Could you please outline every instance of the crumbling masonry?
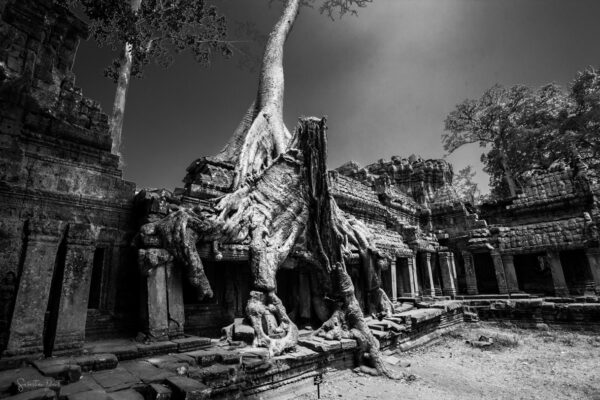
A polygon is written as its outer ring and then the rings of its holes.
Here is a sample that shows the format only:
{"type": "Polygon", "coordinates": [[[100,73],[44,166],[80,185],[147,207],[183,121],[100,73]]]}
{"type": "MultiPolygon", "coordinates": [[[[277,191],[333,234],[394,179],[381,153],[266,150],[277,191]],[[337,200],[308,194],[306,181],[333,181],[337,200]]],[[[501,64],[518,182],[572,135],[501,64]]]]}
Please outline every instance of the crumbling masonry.
{"type": "MultiPolygon", "coordinates": [[[[247,302],[252,290],[251,254],[248,244],[211,241],[196,243],[213,296],[199,296],[170,249],[151,235],[134,239],[141,225],[161,220],[179,207],[210,208],[215,199],[230,192],[234,179],[233,166],[205,156],[188,167],[184,188],[174,190],[143,190],[135,195],[134,184],[122,180],[117,157],[112,154],[107,118],[96,102],[84,97],[71,70],[79,41],[86,36],[86,26],[66,10],[54,6],[51,0],[0,1],[3,22],[0,28],[0,315],[0,360],[81,352],[86,342],[109,337],[132,337],[142,331],[145,341],[167,341],[190,335],[219,337],[224,326],[233,341],[252,340],[254,332],[245,320],[247,302]]],[[[570,167],[534,176],[518,197],[484,204],[478,209],[462,202],[452,188],[453,166],[442,160],[425,160],[412,156],[408,158],[394,157],[363,167],[351,162],[327,173],[330,192],[343,214],[366,225],[376,250],[384,254],[373,267],[366,268],[356,247],[349,245],[345,263],[358,301],[366,316],[383,312],[373,307],[375,297],[382,296],[380,287],[395,305],[424,298],[470,299],[485,295],[510,298],[553,297],[593,299],[600,294],[599,185],[588,177],[585,164],[575,159],[570,167]]],[[[275,276],[277,292],[290,319],[300,327],[319,327],[329,316],[320,284],[321,277],[301,253],[302,243],[298,243],[275,276]]],[[[267,315],[262,323],[270,337],[279,337],[277,322],[267,315]]]]}

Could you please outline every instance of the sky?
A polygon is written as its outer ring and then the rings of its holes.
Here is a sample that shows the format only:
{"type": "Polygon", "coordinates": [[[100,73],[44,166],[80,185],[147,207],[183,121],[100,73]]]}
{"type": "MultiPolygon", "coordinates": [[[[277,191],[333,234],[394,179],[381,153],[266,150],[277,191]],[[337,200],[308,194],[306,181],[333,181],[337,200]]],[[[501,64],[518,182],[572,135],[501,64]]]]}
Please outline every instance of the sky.
{"type": "MultiPolygon", "coordinates": [[[[328,165],[333,169],[350,160],[366,165],[381,159],[389,160],[392,155],[408,156],[416,154],[426,158],[441,158],[445,155],[441,140],[445,118],[457,104],[467,98],[477,98],[488,88],[497,83],[507,86],[522,84],[536,87],[553,81],[566,87],[579,71],[590,65],[600,66],[598,40],[600,33],[600,0],[374,0],[368,7],[360,10],[358,18],[348,16],[333,22],[313,9],[303,9],[285,46],[285,121],[290,130],[295,127],[299,116],[328,116],[328,165]]],[[[239,69],[235,60],[215,59],[210,68],[202,69],[189,54],[182,54],[168,70],[150,66],[141,80],[132,80],[127,100],[123,133],[124,177],[142,187],[181,188],[186,167],[196,158],[216,154],[226,143],[256,94],[258,74],[239,69]]],[[[85,95],[99,101],[106,113],[111,111],[115,85],[101,74],[113,57],[109,50],[89,41],[81,43],[74,68],[77,80],[85,95]]],[[[268,6],[268,0],[212,0],[231,20],[250,21],[266,34],[278,18],[282,6],[268,6]]],[[[483,191],[487,191],[488,179],[479,160],[482,150],[476,145],[469,145],[447,156],[456,171],[471,164],[478,170],[475,180],[483,191]]]]}

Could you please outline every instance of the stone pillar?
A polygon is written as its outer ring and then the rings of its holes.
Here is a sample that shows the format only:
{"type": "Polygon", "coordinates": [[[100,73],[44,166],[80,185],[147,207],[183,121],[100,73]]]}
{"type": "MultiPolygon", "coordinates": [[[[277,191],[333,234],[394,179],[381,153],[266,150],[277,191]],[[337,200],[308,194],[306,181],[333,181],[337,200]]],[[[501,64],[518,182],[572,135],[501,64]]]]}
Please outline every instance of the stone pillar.
{"type": "Polygon", "coordinates": [[[397,270],[397,268],[396,259],[392,259],[390,263],[391,286],[391,291],[392,301],[396,301],[398,294],[397,270]]]}
{"type": "Polygon", "coordinates": [[[558,252],[554,251],[549,251],[547,254],[547,259],[551,270],[555,293],[556,296],[569,296],[569,291],[567,287],[562,266],[558,252]]]}
{"type": "Polygon", "coordinates": [[[591,274],[593,278],[595,290],[596,294],[600,295],[600,248],[588,248],[585,250],[588,262],[591,274]]]}
{"type": "Polygon", "coordinates": [[[474,264],[472,253],[468,251],[464,251],[462,252],[464,263],[465,274],[467,289],[467,294],[472,295],[478,295],[477,281],[475,273],[475,269],[474,264]]]}
{"type": "Polygon", "coordinates": [[[456,285],[452,265],[452,253],[448,252],[438,252],[439,262],[439,266],[441,274],[442,279],[443,293],[446,296],[456,296],[456,285]]]}
{"type": "Polygon", "coordinates": [[[443,294],[442,289],[442,283],[440,280],[439,261],[437,257],[437,253],[430,253],[430,262],[435,294],[436,296],[440,296],[443,294]]]}
{"type": "Polygon", "coordinates": [[[183,295],[182,278],[182,270],[176,266],[174,262],[169,262],[165,264],[167,289],[168,309],[168,334],[169,338],[175,338],[184,334],[185,317],[183,295]]]}
{"type": "Polygon", "coordinates": [[[416,256],[412,255],[407,258],[407,264],[409,276],[409,285],[411,292],[411,296],[415,297],[420,295],[417,279],[416,262],[416,256]]]}
{"type": "Polygon", "coordinates": [[[62,286],[53,351],[53,355],[59,354],[63,351],[82,348],[85,340],[85,329],[95,246],[93,244],[94,237],[90,226],[83,224],[70,224],[67,242],[67,248],[63,276],[62,286]]]}
{"type": "Polygon", "coordinates": [[[507,289],[508,294],[520,292],[515,268],[514,263],[514,255],[510,254],[501,254],[502,261],[504,268],[505,277],[507,289]]]}
{"type": "Polygon", "coordinates": [[[8,341],[4,356],[10,356],[25,354],[35,354],[43,352],[43,338],[45,314],[47,308],[55,262],[64,225],[57,221],[31,221],[28,227],[29,234],[26,240],[26,246],[21,274],[18,284],[15,302],[12,317],[10,324],[8,341]]]}
{"type": "Polygon", "coordinates": [[[449,255],[449,261],[451,268],[453,280],[455,284],[455,288],[457,292],[458,290],[458,284],[456,266],[455,257],[454,253],[450,252],[449,255]]]}
{"type": "Polygon", "coordinates": [[[500,294],[508,294],[508,288],[502,258],[499,252],[495,249],[491,251],[491,255],[495,271],[499,293],[500,294]]]}
{"type": "Polygon", "coordinates": [[[168,340],[170,334],[177,334],[183,331],[184,326],[183,305],[183,299],[181,293],[181,276],[180,271],[176,271],[173,262],[173,258],[167,250],[161,249],[141,249],[138,253],[138,262],[142,272],[142,276],[146,278],[142,289],[145,295],[142,299],[142,312],[144,323],[143,330],[154,340],[168,340]],[[170,317],[177,321],[175,329],[170,322],[170,317]]]}
{"type": "Polygon", "coordinates": [[[419,254],[421,259],[420,262],[420,267],[424,273],[426,284],[424,284],[424,289],[426,295],[434,296],[436,295],[435,290],[431,265],[431,253],[427,252],[423,252],[419,254]]]}

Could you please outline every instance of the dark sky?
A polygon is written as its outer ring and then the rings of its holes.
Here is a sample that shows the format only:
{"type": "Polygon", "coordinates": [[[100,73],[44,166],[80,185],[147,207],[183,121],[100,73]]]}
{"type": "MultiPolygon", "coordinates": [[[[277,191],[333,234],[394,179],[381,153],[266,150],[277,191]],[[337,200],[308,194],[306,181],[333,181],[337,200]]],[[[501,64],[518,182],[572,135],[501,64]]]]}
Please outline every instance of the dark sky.
{"type": "MultiPolygon", "coordinates": [[[[310,9],[302,10],[287,44],[285,58],[286,88],[285,119],[291,130],[300,115],[329,116],[329,167],[334,168],[351,159],[363,165],[394,155],[419,154],[426,158],[442,158],[441,134],[445,117],[462,99],[476,97],[496,82],[505,85],[523,84],[538,86],[553,81],[566,86],[578,71],[589,65],[599,65],[600,0],[376,0],[357,17],[347,17],[334,23],[310,9]]],[[[128,97],[124,131],[125,178],[137,183],[138,187],[162,187],[171,189],[180,185],[187,166],[196,158],[217,153],[228,139],[255,95],[258,74],[240,70],[234,61],[216,60],[210,69],[203,69],[188,55],[181,55],[169,69],[149,68],[143,80],[133,80],[128,97]]],[[[75,67],[79,84],[86,95],[100,101],[105,111],[110,111],[115,86],[101,75],[112,56],[104,49],[98,49],[92,41],[81,44],[75,67]]],[[[232,19],[252,21],[266,33],[277,19],[280,7],[267,7],[268,0],[215,0],[216,4],[232,19]]],[[[486,188],[488,179],[480,169],[480,149],[474,144],[448,157],[457,170],[469,164],[478,167],[477,181],[486,188]]]]}

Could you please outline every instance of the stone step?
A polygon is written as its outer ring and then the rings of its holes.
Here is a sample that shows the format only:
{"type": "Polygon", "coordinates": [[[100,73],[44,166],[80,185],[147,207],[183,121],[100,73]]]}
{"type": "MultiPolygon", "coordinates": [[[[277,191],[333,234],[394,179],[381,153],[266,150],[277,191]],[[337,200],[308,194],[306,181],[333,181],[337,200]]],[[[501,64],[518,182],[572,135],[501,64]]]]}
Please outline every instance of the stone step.
{"type": "Polygon", "coordinates": [[[175,377],[168,378],[166,382],[168,386],[172,389],[174,394],[177,399],[186,400],[196,400],[207,399],[210,395],[210,388],[196,380],[182,376],[173,376],[175,377]]]}

